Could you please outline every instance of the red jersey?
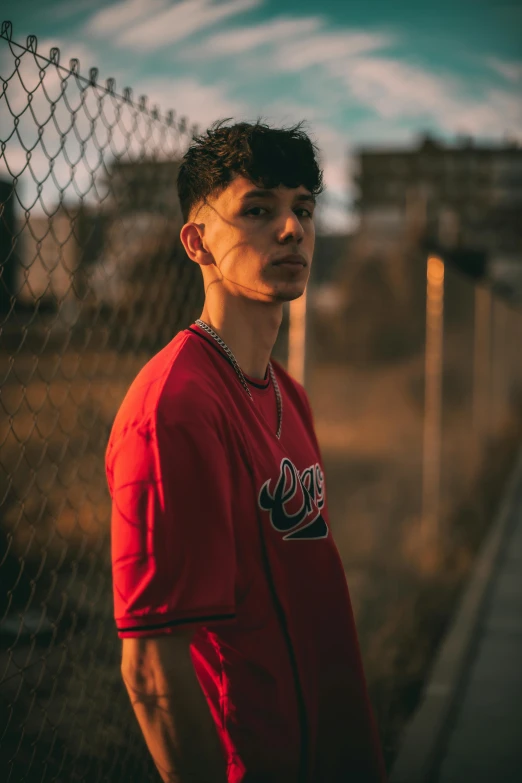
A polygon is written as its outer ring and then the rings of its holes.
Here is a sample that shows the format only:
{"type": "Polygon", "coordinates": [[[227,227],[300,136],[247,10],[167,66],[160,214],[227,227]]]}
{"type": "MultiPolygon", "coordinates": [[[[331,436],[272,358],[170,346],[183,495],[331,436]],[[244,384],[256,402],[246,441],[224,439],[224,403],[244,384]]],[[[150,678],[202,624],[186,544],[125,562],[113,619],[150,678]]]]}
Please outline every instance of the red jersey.
{"type": "Polygon", "coordinates": [[[119,638],[168,634],[182,623],[198,626],[190,649],[195,671],[219,733],[231,783],[381,783],[386,778],[366,687],[345,573],[329,527],[323,465],[306,392],[277,361],[271,360],[283,400],[282,436],[278,440],[276,395],[268,371],[264,380],[246,377],[254,401],[249,398],[224,350],[205,331],[194,325],[182,331],[144,366],[132,384],[115,418],[106,454],[106,470],[112,501],[112,559],[115,617],[119,638]]]}

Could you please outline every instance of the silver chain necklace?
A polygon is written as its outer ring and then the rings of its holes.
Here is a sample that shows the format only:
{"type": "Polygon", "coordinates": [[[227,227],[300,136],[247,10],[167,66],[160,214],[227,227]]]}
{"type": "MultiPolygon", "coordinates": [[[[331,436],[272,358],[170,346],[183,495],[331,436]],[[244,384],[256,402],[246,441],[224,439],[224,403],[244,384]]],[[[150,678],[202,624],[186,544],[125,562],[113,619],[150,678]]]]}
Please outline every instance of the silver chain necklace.
{"type": "MultiPolygon", "coordinates": [[[[215,340],[225,351],[231,360],[234,368],[242,385],[253,402],[254,400],[251,393],[244,375],[239,366],[232,352],[226,344],[210,326],[200,319],[196,319],[195,323],[212,336],[215,340]]],[[[282,427],[282,417],[283,409],[282,398],[276,377],[270,361],[269,360],[268,367],[276,395],[278,418],[278,429],[276,435],[279,440],[282,427]]]]}

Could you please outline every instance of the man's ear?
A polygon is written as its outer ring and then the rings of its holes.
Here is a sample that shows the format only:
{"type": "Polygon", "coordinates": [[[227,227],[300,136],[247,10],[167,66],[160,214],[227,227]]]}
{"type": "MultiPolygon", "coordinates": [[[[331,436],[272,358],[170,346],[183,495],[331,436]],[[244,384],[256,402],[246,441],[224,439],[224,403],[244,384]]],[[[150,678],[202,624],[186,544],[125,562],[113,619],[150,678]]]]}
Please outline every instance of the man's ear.
{"type": "Polygon", "coordinates": [[[188,222],[181,227],[180,238],[182,243],[189,258],[197,263],[201,265],[207,265],[213,263],[214,260],[211,253],[207,249],[204,243],[203,237],[204,231],[204,224],[192,222],[188,222]]]}

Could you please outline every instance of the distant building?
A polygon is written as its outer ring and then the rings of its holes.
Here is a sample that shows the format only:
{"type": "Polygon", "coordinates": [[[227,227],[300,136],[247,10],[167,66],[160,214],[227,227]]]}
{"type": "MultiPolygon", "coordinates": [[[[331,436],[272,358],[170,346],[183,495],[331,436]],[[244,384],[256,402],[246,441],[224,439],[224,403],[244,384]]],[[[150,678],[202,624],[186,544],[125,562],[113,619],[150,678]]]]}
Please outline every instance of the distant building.
{"type": "Polygon", "coordinates": [[[405,222],[417,219],[422,223],[426,236],[436,238],[446,245],[482,249],[495,256],[522,256],[522,147],[514,143],[480,145],[467,138],[451,146],[425,136],[416,149],[378,149],[360,148],[358,158],[359,169],[356,179],[359,195],[357,203],[361,221],[360,232],[371,234],[379,246],[385,246],[404,235],[405,222]]]}
{"type": "Polygon", "coordinates": [[[132,308],[144,298],[144,287],[150,291],[157,285],[169,282],[160,278],[166,273],[160,268],[171,264],[179,250],[179,229],[181,225],[181,213],[177,191],[178,161],[143,160],[136,162],[115,161],[111,167],[107,181],[108,196],[103,205],[104,221],[103,241],[93,265],[89,272],[89,287],[95,300],[110,307],[132,308]]]}
{"type": "Polygon", "coordinates": [[[359,213],[360,223],[352,244],[351,261],[379,263],[394,295],[404,302],[416,297],[414,290],[412,259],[427,246],[438,247],[443,250],[473,251],[477,260],[482,252],[486,257],[486,274],[496,288],[515,300],[522,297],[522,147],[514,143],[484,145],[467,138],[448,145],[426,135],[414,149],[386,149],[360,148],[357,161],[355,183],[359,192],[355,203],[359,213]]]}
{"type": "Polygon", "coordinates": [[[114,161],[111,165],[106,183],[109,189],[108,205],[122,214],[141,212],[164,215],[173,218],[179,218],[180,210],[177,189],[177,177],[179,169],[179,160],[165,160],[145,159],[138,161],[114,161]]]}
{"type": "Polygon", "coordinates": [[[347,234],[334,234],[328,235],[316,235],[313,261],[310,278],[310,283],[315,287],[333,283],[336,281],[339,270],[342,266],[349,252],[351,235],[347,234]]]}
{"type": "Polygon", "coordinates": [[[326,317],[343,307],[343,296],[338,284],[339,277],[349,255],[351,235],[347,234],[333,234],[331,235],[316,235],[315,245],[310,277],[307,289],[309,306],[317,312],[319,318],[322,314],[326,317]]]}

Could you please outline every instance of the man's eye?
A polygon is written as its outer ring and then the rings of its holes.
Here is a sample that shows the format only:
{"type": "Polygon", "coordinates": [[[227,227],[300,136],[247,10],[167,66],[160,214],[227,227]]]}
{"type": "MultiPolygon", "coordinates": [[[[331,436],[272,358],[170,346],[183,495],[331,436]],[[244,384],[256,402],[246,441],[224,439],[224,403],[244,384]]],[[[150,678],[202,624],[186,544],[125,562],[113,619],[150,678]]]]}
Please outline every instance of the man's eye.
{"type": "Polygon", "coordinates": [[[251,214],[255,212],[258,213],[253,215],[254,217],[259,216],[259,210],[267,212],[268,211],[264,208],[260,207],[253,207],[246,211],[245,214],[247,215],[251,214]]]}
{"type": "MultiPolygon", "coordinates": [[[[253,207],[247,210],[244,214],[247,215],[251,215],[254,217],[263,216],[259,213],[268,213],[268,209],[259,206],[257,207],[253,207]]],[[[297,214],[301,213],[305,213],[302,217],[312,218],[313,214],[310,210],[306,208],[301,208],[299,207],[295,210],[297,214]]]]}

